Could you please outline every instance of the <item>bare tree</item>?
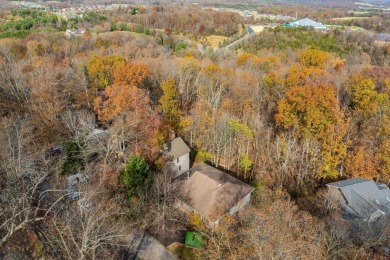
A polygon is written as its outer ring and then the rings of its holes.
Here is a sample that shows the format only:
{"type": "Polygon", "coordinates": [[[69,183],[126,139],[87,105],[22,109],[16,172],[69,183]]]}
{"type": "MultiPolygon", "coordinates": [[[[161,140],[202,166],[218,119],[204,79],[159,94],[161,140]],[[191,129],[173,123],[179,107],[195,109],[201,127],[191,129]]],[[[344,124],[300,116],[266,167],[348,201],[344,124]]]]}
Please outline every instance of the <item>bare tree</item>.
{"type": "Polygon", "coordinates": [[[2,128],[0,132],[0,144],[1,148],[0,153],[0,247],[12,238],[17,233],[25,230],[29,227],[45,219],[44,211],[46,207],[44,202],[38,196],[45,188],[44,184],[48,177],[49,173],[49,168],[47,162],[39,151],[35,146],[37,153],[32,153],[28,146],[33,145],[30,138],[31,130],[23,120],[17,120],[13,123],[11,119],[2,121],[2,128]]]}

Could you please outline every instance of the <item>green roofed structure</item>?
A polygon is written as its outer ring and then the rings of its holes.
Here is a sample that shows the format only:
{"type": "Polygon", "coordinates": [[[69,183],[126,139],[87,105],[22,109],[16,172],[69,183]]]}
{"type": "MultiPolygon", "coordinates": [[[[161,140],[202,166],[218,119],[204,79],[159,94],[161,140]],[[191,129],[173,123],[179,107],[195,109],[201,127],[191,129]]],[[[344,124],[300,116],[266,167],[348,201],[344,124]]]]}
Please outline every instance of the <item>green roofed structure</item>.
{"type": "Polygon", "coordinates": [[[185,241],[185,245],[194,247],[203,248],[204,246],[204,244],[203,239],[201,234],[197,232],[193,232],[187,231],[186,234],[185,241]]]}
{"type": "Polygon", "coordinates": [[[322,24],[323,23],[316,22],[308,18],[304,18],[304,19],[292,21],[284,24],[281,26],[288,27],[312,27],[318,30],[325,30],[327,29],[326,25],[322,24]]]}

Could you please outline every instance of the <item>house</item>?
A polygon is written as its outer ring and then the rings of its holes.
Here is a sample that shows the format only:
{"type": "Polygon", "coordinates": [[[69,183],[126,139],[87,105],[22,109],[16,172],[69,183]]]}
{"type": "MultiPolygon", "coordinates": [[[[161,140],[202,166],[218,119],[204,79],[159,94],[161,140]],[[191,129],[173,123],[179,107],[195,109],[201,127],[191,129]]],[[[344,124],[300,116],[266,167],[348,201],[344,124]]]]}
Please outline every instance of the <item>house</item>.
{"type": "Polygon", "coordinates": [[[327,29],[326,25],[322,24],[323,23],[316,22],[308,18],[303,18],[305,19],[297,20],[296,20],[283,24],[284,27],[313,27],[314,29],[321,30],[325,30],[327,29]]]}
{"type": "Polygon", "coordinates": [[[361,178],[353,178],[355,179],[350,179],[327,184],[328,190],[328,196],[332,202],[333,201],[339,204],[345,216],[350,219],[357,218],[361,219],[365,221],[372,222],[382,217],[390,215],[390,190],[386,184],[375,182],[374,181],[361,178]]]}
{"type": "Polygon", "coordinates": [[[67,29],[65,33],[65,35],[68,39],[69,38],[73,36],[80,36],[84,35],[84,34],[86,31],[82,29],[67,29]]]}
{"type": "Polygon", "coordinates": [[[251,195],[255,188],[205,163],[201,163],[180,176],[178,181],[180,181],[180,194],[182,198],[179,205],[186,211],[198,213],[202,218],[207,220],[210,224],[212,226],[218,225],[221,218],[227,214],[233,214],[249,203],[251,195]]]}
{"type": "Polygon", "coordinates": [[[386,33],[380,33],[376,35],[375,39],[375,43],[379,45],[385,45],[389,43],[390,43],[390,34],[386,33]]]}
{"type": "Polygon", "coordinates": [[[180,175],[189,170],[190,162],[190,158],[189,154],[191,150],[190,149],[186,144],[181,137],[177,137],[166,144],[165,145],[164,149],[168,159],[167,167],[168,171],[172,173],[173,177],[174,178],[180,175]]]}
{"type": "Polygon", "coordinates": [[[158,259],[169,260],[178,260],[178,258],[163,245],[159,241],[149,234],[143,231],[137,231],[139,232],[134,232],[130,235],[126,237],[126,241],[129,245],[129,249],[124,259],[139,260],[154,260],[158,259]]]}
{"type": "Polygon", "coordinates": [[[78,173],[78,174],[71,175],[66,178],[67,180],[67,186],[70,187],[76,185],[81,184],[85,182],[90,178],[85,174],[78,173]]]}

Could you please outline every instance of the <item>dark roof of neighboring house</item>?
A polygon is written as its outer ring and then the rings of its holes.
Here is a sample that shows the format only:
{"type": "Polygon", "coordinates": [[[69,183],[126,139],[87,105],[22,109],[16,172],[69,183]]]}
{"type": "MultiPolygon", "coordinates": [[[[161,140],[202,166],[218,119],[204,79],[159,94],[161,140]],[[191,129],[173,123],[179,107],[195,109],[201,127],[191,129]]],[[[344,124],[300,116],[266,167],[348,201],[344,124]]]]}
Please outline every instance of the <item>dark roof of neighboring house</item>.
{"type": "Polygon", "coordinates": [[[169,260],[178,260],[178,258],[162,244],[156,239],[152,236],[146,232],[138,231],[139,232],[134,232],[126,238],[126,240],[130,246],[129,253],[128,257],[126,259],[132,260],[136,259],[137,260],[154,260],[158,259],[169,260]]]}
{"type": "Polygon", "coordinates": [[[390,34],[384,33],[380,33],[376,36],[375,40],[378,41],[390,41],[390,34]]]}
{"type": "Polygon", "coordinates": [[[166,144],[167,148],[167,154],[174,160],[190,152],[191,151],[189,147],[186,144],[181,137],[178,137],[173,140],[169,142],[166,144]]]}
{"type": "Polygon", "coordinates": [[[330,187],[335,187],[339,189],[345,201],[345,206],[352,212],[363,218],[368,219],[376,212],[380,212],[380,214],[390,214],[390,189],[386,185],[381,183],[377,183],[373,181],[360,178],[346,180],[328,184],[326,185],[330,187]]]}
{"type": "Polygon", "coordinates": [[[361,178],[352,178],[354,179],[349,179],[341,181],[330,183],[326,185],[328,186],[343,187],[353,185],[358,183],[365,182],[369,181],[369,180],[361,178]]]}
{"type": "Polygon", "coordinates": [[[186,204],[208,219],[214,222],[224,215],[233,207],[246,196],[252,192],[254,188],[247,184],[213,167],[204,163],[202,163],[190,169],[190,173],[189,178],[186,178],[186,172],[183,176],[184,180],[181,189],[182,195],[186,198],[185,200],[186,204]]]}

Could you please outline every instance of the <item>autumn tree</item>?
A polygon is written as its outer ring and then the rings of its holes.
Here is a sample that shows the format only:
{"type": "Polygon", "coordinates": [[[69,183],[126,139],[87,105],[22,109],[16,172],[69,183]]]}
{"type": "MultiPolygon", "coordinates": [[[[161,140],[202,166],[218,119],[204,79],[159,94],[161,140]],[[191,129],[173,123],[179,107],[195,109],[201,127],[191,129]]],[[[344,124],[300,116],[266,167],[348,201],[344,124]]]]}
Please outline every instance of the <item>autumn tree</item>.
{"type": "Polygon", "coordinates": [[[284,129],[295,129],[304,136],[309,136],[320,137],[326,131],[328,127],[334,124],[338,120],[340,115],[334,89],[329,86],[300,86],[289,89],[286,94],[286,97],[278,102],[278,111],[275,117],[276,122],[278,126],[284,129]]]}
{"type": "Polygon", "coordinates": [[[305,50],[300,53],[299,61],[302,66],[309,68],[309,67],[313,67],[323,69],[327,63],[329,59],[329,53],[323,51],[312,49],[308,49],[310,50],[305,50]]]}
{"type": "Polygon", "coordinates": [[[335,96],[335,92],[334,88],[327,86],[305,86],[301,87],[293,87],[287,91],[287,96],[278,102],[278,111],[275,117],[277,125],[283,129],[294,129],[298,135],[303,138],[312,138],[320,143],[322,159],[318,169],[318,177],[324,177],[329,176],[336,177],[338,173],[338,167],[345,157],[346,151],[346,146],[344,138],[347,132],[349,123],[341,111],[335,96]]]}
{"type": "Polygon", "coordinates": [[[98,114],[98,118],[107,124],[112,126],[113,131],[118,133],[118,145],[120,144],[122,150],[124,151],[127,145],[131,144],[132,152],[141,152],[150,158],[154,157],[158,151],[158,141],[157,136],[160,123],[160,118],[157,112],[152,109],[153,105],[147,91],[141,88],[145,79],[149,76],[149,71],[145,65],[129,64],[121,63],[114,72],[114,84],[106,87],[105,95],[97,97],[94,103],[94,107],[98,114]]]}
{"type": "Polygon", "coordinates": [[[378,166],[375,161],[373,157],[372,151],[368,151],[367,147],[362,146],[358,146],[348,153],[345,164],[345,169],[346,175],[356,178],[361,177],[359,178],[373,179],[373,177],[377,177],[378,170],[378,166]]]}
{"type": "Polygon", "coordinates": [[[163,91],[163,95],[160,99],[160,101],[163,113],[163,117],[164,121],[168,124],[175,130],[177,130],[182,113],[180,109],[180,96],[174,79],[169,79],[164,82],[160,85],[163,91]]]}
{"type": "Polygon", "coordinates": [[[89,62],[87,66],[87,72],[91,79],[93,84],[96,89],[103,89],[107,86],[113,83],[113,72],[117,65],[126,61],[123,57],[114,55],[108,56],[96,56],[92,58],[89,62]]]}
{"type": "Polygon", "coordinates": [[[359,75],[354,75],[350,82],[349,90],[351,97],[351,103],[355,111],[365,117],[376,114],[381,108],[383,109],[389,103],[389,99],[387,94],[382,93],[378,93],[375,89],[375,85],[374,81],[370,78],[359,75]]]}
{"type": "Polygon", "coordinates": [[[325,70],[318,67],[307,67],[299,65],[293,65],[288,69],[288,73],[285,82],[286,87],[289,88],[297,86],[310,85],[317,85],[324,84],[324,82],[326,82],[330,79],[330,75],[325,70]]]}

